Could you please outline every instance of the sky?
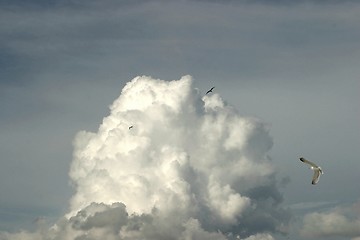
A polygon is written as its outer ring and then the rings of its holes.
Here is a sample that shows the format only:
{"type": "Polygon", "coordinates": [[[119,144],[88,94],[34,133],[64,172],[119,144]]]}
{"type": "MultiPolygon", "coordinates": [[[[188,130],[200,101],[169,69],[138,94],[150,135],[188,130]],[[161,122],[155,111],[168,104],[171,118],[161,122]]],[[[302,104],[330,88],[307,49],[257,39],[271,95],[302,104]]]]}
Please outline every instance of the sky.
{"type": "Polygon", "coordinates": [[[360,119],[360,68],[360,4],[355,1],[218,1],[214,0],[152,1],[88,1],[78,0],[56,1],[2,1],[0,5],[0,165],[0,239],[67,239],[71,238],[90,239],[102,234],[112,239],[135,239],[141,237],[152,239],[232,239],[238,236],[244,239],[360,239],[360,195],[359,191],[360,119]],[[312,172],[298,158],[304,157],[320,165],[325,173],[316,186],[311,185],[312,172]],[[215,87],[211,94],[204,96],[210,87],[215,87]]]}

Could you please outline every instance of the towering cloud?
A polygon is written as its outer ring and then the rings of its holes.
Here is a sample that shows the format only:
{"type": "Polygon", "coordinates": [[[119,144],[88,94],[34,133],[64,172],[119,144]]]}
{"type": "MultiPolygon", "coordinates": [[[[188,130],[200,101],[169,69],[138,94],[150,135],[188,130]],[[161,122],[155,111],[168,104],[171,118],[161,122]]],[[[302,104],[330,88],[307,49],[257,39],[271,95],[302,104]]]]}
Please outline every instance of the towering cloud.
{"type": "Polygon", "coordinates": [[[143,76],[135,78],[124,87],[119,98],[114,101],[110,108],[110,115],[104,118],[101,125],[96,133],[82,131],[78,133],[74,141],[74,157],[70,171],[70,177],[76,189],[76,193],[71,199],[69,213],[50,229],[40,228],[37,233],[1,234],[0,239],[14,239],[22,234],[29,239],[128,239],[230,239],[236,238],[261,239],[273,239],[271,234],[286,231],[289,213],[281,208],[282,196],[278,190],[274,170],[267,154],[273,143],[266,124],[255,118],[243,117],[233,107],[226,105],[217,93],[203,95],[193,87],[193,82],[190,76],[185,76],[176,81],[162,81],[143,76]]]}

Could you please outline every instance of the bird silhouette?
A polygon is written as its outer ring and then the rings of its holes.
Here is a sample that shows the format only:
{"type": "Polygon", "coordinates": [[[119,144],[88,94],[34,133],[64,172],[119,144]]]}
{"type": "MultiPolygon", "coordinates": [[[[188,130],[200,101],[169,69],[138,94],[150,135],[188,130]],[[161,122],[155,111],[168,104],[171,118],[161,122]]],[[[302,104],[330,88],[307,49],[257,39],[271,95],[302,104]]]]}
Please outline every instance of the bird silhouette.
{"type": "Polygon", "coordinates": [[[205,95],[206,95],[211,92],[212,92],[212,90],[216,87],[212,87],[211,89],[207,91],[205,95]]]}

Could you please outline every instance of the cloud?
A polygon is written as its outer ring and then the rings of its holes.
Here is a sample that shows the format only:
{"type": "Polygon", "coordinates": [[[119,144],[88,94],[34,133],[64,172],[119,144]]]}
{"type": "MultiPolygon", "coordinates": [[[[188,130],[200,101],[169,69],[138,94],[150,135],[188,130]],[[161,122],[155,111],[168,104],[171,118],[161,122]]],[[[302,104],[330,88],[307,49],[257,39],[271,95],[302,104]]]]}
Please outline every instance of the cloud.
{"type": "MultiPolygon", "coordinates": [[[[39,228],[38,232],[26,234],[28,239],[97,239],[101,237],[111,239],[230,239],[238,237],[252,239],[273,239],[271,234],[282,233],[291,215],[281,207],[282,196],[277,187],[276,175],[267,152],[272,148],[272,139],[267,125],[258,119],[241,116],[234,108],[226,104],[217,93],[204,96],[199,90],[193,87],[193,82],[191,76],[185,76],[176,81],[165,81],[145,76],[140,76],[127,83],[120,95],[110,107],[110,115],[104,118],[97,132],[80,131],[75,138],[73,160],[69,174],[76,191],[70,202],[69,213],[51,228],[39,228]]],[[[8,233],[2,233],[0,239],[10,239],[8,233]]],[[[13,236],[19,237],[23,232],[13,236]]]]}
{"type": "Polygon", "coordinates": [[[257,234],[252,236],[251,236],[245,239],[246,240],[273,240],[274,238],[269,234],[257,234]]]}
{"type": "Polygon", "coordinates": [[[331,206],[337,205],[339,203],[336,201],[319,201],[317,202],[305,202],[297,203],[290,205],[290,208],[294,210],[313,210],[317,209],[318,210],[322,208],[328,208],[331,206]]]}
{"type": "Polygon", "coordinates": [[[336,0],[320,1],[308,0],[295,2],[290,0],[272,0],[268,1],[264,0],[241,0],[243,1],[229,0],[222,1],[216,0],[193,0],[191,1],[207,2],[221,4],[237,4],[241,3],[242,4],[246,3],[247,4],[259,4],[278,5],[296,5],[309,3],[322,5],[337,4],[343,3],[346,2],[356,2],[353,0],[342,1],[336,0]]]}
{"type": "Polygon", "coordinates": [[[310,237],[327,237],[334,236],[343,237],[360,238],[360,200],[358,202],[349,207],[338,207],[334,208],[327,212],[323,213],[316,212],[305,215],[303,222],[303,226],[300,232],[303,236],[310,237]]]}

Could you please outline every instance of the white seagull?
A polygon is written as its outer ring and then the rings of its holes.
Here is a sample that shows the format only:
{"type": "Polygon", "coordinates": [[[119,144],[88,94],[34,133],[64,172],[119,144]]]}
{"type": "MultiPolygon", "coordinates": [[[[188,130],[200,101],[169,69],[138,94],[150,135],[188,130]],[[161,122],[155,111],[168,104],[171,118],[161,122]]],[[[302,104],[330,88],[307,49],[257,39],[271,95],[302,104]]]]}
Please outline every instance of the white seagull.
{"type": "Polygon", "coordinates": [[[300,161],[301,161],[309,165],[310,165],[310,170],[311,168],[314,172],[314,174],[312,180],[312,184],[314,185],[318,183],[319,179],[321,174],[323,174],[323,172],[321,168],[321,167],[310,161],[309,161],[302,157],[300,157],[300,161]]]}

